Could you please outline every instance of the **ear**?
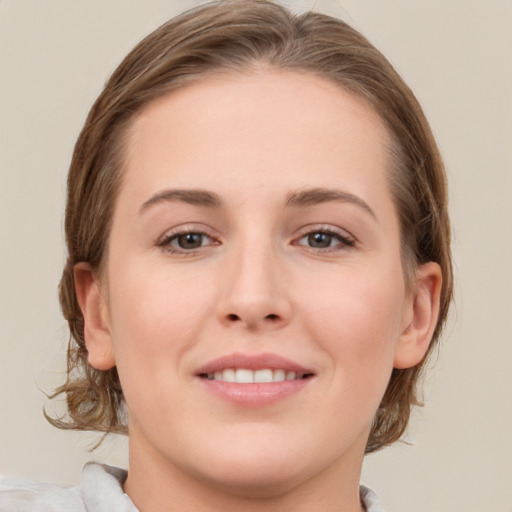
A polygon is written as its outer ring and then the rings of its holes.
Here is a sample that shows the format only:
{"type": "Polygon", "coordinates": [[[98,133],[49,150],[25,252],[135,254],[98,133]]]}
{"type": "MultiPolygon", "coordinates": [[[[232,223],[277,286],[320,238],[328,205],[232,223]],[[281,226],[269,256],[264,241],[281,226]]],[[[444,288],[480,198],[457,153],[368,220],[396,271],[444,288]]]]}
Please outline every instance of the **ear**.
{"type": "Polygon", "coordinates": [[[74,270],[74,278],[77,297],[82,313],[84,320],[84,336],[86,345],[88,352],[88,359],[91,366],[98,370],[108,370],[115,366],[115,361],[110,332],[110,324],[107,305],[103,296],[101,285],[97,277],[88,263],[81,262],[75,265],[74,270]]]}
{"type": "Polygon", "coordinates": [[[434,262],[429,262],[416,269],[416,287],[413,291],[405,313],[405,325],[396,345],[394,359],[394,367],[400,369],[410,368],[420,363],[423,359],[429,347],[439,314],[440,304],[440,296],[442,284],[442,272],[440,266],[434,262]]]}

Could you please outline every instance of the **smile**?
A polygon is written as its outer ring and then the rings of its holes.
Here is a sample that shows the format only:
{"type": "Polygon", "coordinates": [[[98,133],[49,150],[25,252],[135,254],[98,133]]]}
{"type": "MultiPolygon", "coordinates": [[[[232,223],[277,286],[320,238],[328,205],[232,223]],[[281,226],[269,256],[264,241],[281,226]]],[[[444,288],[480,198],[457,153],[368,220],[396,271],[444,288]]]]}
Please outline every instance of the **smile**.
{"type": "Polygon", "coordinates": [[[316,373],[311,368],[307,368],[296,362],[280,355],[269,353],[252,354],[232,353],[213,360],[198,369],[195,374],[204,387],[215,396],[239,406],[250,407],[260,407],[273,404],[304,391],[315,381],[316,373]]]}
{"type": "Polygon", "coordinates": [[[272,369],[268,368],[255,370],[244,368],[234,369],[230,368],[205,374],[200,374],[200,377],[210,380],[244,384],[263,383],[272,383],[277,382],[299,380],[307,377],[311,374],[298,373],[294,371],[288,371],[284,369],[272,369]]]}

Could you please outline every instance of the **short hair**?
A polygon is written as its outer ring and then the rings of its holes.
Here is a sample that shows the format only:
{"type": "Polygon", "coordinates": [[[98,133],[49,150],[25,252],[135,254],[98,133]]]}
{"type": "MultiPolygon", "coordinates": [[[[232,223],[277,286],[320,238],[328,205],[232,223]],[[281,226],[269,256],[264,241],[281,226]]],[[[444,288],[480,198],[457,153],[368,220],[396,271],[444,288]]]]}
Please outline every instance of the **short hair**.
{"type": "Polygon", "coordinates": [[[98,371],[90,365],[84,338],[84,320],[76,296],[73,269],[78,262],[87,262],[100,273],[105,260],[116,199],[122,177],[127,133],[137,114],[153,100],[217,72],[246,73],[259,67],[309,73],[327,79],[366,101],[381,117],[390,135],[390,155],[389,184],[400,223],[402,261],[406,286],[413,286],[413,271],[419,265],[432,261],[440,265],[443,277],[439,317],[427,355],[420,364],[408,369],[393,369],[387,389],[375,415],[366,448],[368,454],[398,440],[405,431],[413,405],[418,405],[419,376],[441,333],[452,297],[452,272],[446,178],[442,160],[430,127],[415,96],[385,57],[360,33],[341,20],[314,12],[295,14],[274,2],[265,0],[221,0],[192,9],[167,22],[142,40],[126,57],[112,75],[94,104],[76,143],[69,171],[65,228],[68,257],[60,284],[60,304],[70,329],[66,381],[51,397],[66,394],[67,413],[64,417],[47,419],[60,428],[118,433],[127,433],[125,402],[117,370],[98,371]]]}

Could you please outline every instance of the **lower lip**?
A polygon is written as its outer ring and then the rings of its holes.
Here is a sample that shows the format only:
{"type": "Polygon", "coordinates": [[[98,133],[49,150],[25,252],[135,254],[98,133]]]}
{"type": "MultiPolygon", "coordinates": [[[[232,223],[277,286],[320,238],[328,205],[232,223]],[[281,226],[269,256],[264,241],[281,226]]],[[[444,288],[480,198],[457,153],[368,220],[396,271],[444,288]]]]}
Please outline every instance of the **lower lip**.
{"type": "Polygon", "coordinates": [[[272,404],[303,391],[314,378],[310,377],[305,379],[290,380],[268,383],[255,383],[249,384],[235,383],[217,380],[200,379],[204,386],[212,393],[228,401],[238,405],[253,406],[263,406],[272,404]]]}

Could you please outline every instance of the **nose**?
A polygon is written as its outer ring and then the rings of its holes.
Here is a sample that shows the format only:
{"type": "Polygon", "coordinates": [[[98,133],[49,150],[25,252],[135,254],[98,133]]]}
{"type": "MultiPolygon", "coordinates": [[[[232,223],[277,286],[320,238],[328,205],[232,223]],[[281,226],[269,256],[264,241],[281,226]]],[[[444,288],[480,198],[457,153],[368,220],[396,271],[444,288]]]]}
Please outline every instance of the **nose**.
{"type": "Polygon", "coordinates": [[[229,268],[222,282],[221,296],[218,306],[219,319],[223,324],[232,326],[237,325],[251,331],[256,331],[279,328],[289,323],[291,312],[291,306],[287,289],[286,274],[279,261],[279,257],[268,246],[252,250],[248,247],[235,252],[225,264],[229,268]]]}

